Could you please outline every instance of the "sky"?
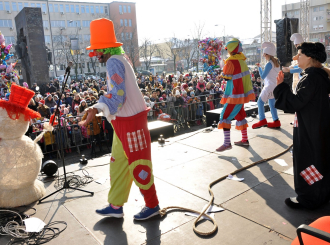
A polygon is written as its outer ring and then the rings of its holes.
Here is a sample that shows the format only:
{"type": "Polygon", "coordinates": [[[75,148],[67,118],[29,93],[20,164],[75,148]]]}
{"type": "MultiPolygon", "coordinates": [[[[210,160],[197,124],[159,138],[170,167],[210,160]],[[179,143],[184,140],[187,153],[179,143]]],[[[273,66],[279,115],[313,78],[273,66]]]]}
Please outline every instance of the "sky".
{"type": "MultiPolygon", "coordinates": [[[[162,42],[168,38],[175,37],[182,39],[188,39],[193,37],[196,29],[195,25],[204,25],[203,31],[205,35],[210,37],[227,35],[231,35],[243,39],[252,38],[260,34],[260,0],[188,0],[138,0],[132,1],[128,0],[124,2],[135,2],[137,11],[138,38],[141,41],[147,38],[157,43],[162,42]]],[[[281,6],[285,4],[300,2],[298,0],[272,0],[272,21],[282,18],[281,6]]],[[[109,3],[109,0],[95,0],[99,2],[109,3]]],[[[83,2],[85,0],[70,0],[72,1],[83,2]]],[[[275,25],[273,24],[273,31],[275,31],[275,25]]]]}

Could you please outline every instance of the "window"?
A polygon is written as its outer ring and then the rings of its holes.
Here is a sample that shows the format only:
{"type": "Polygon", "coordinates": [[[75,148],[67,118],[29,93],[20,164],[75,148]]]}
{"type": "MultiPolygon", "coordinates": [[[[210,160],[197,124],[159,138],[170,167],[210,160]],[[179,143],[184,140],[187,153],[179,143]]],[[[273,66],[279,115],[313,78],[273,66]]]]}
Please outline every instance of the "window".
{"type": "Polygon", "coordinates": [[[123,12],[126,13],[127,11],[126,10],[126,6],[124,4],[123,8],[123,12]]]}
{"type": "Polygon", "coordinates": [[[95,12],[98,13],[99,13],[99,6],[95,6],[95,12]]]}
{"type": "Polygon", "coordinates": [[[39,3],[37,3],[36,6],[37,8],[41,8],[41,4],[39,3]]]}
{"type": "Polygon", "coordinates": [[[94,6],[90,6],[90,12],[93,13],[94,13],[94,6]]]}
{"type": "Polygon", "coordinates": [[[18,9],[20,12],[23,8],[23,6],[22,2],[18,2],[18,9]]]}
{"type": "Polygon", "coordinates": [[[323,25],[319,25],[318,28],[319,30],[323,30],[323,25]]]}
{"type": "Polygon", "coordinates": [[[26,2],[24,2],[24,7],[29,7],[29,4],[26,2]]]}
{"type": "Polygon", "coordinates": [[[10,6],[9,2],[5,2],[5,9],[6,11],[10,11],[10,6]]]}
{"type": "Polygon", "coordinates": [[[0,27],[13,27],[12,24],[12,20],[3,19],[1,20],[0,18],[0,27]]]}
{"type": "Polygon", "coordinates": [[[313,12],[318,12],[319,7],[318,9],[318,7],[314,7],[313,10],[313,12]]]}
{"type": "Polygon", "coordinates": [[[47,27],[48,28],[49,27],[49,23],[48,20],[43,20],[43,27],[47,27]]]}
{"type": "Polygon", "coordinates": [[[54,4],[54,12],[59,12],[58,4],[54,4]]]}
{"type": "Polygon", "coordinates": [[[319,11],[324,11],[325,9],[325,7],[324,6],[320,6],[319,9],[319,11]]]}
{"type": "Polygon", "coordinates": [[[100,6],[100,13],[104,13],[104,7],[102,6],[100,6]]]}
{"type": "Polygon", "coordinates": [[[1,0],[0,2],[0,10],[4,10],[3,6],[3,2],[1,0]]]}
{"type": "Polygon", "coordinates": [[[131,13],[131,6],[127,6],[128,10],[128,13],[131,13]]]}
{"type": "Polygon", "coordinates": [[[319,16],[319,20],[321,20],[325,18],[323,16],[319,16]]]}
{"type": "Polygon", "coordinates": [[[90,36],[88,33],[87,35],[83,35],[83,40],[86,41],[90,41],[90,36]]]}
{"type": "Polygon", "coordinates": [[[71,21],[73,22],[67,21],[67,26],[70,27],[81,27],[81,23],[78,19],[78,21],[71,21]]]}
{"type": "Polygon", "coordinates": [[[66,69],[66,66],[63,64],[60,65],[60,70],[62,71],[66,69]]]}
{"type": "Polygon", "coordinates": [[[123,21],[124,20],[120,19],[120,26],[123,26],[123,21]]]}
{"type": "Polygon", "coordinates": [[[129,20],[129,26],[131,27],[132,26],[132,22],[130,18],[129,20]]]}
{"type": "Polygon", "coordinates": [[[16,42],[15,37],[13,36],[6,36],[6,44],[15,44],[16,42]]]}
{"type": "Polygon", "coordinates": [[[125,26],[127,26],[127,19],[124,20],[125,26]]]}
{"type": "Polygon", "coordinates": [[[85,8],[85,12],[88,13],[89,13],[89,5],[86,5],[85,8]]]}
{"type": "Polygon", "coordinates": [[[35,7],[35,3],[31,3],[31,7],[35,7]]]}
{"type": "Polygon", "coordinates": [[[74,12],[79,13],[79,5],[75,5],[75,9],[76,11],[74,12]]]}
{"type": "Polygon", "coordinates": [[[124,33],[121,33],[121,39],[124,40],[124,33]]]}
{"type": "Polygon", "coordinates": [[[316,25],[314,25],[313,28],[313,30],[318,30],[318,26],[316,25]]]}
{"type": "Polygon", "coordinates": [[[18,9],[17,10],[17,6],[16,2],[12,2],[12,9],[13,11],[17,11],[18,9]]]}
{"type": "Polygon", "coordinates": [[[82,21],[83,27],[89,27],[90,26],[90,22],[92,22],[88,20],[84,20],[82,21]]]}
{"type": "Polygon", "coordinates": [[[297,16],[299,15],[299,11],[294,11],[294,15],[297,16]]]}
{"type": "Polygon", "coordinates": [[[70,8],[68,4],[66,4],[65,7],[65,12],[68,12],[66,13],[70,12],[70,8]]]}
{"type": "Polygon", "coordinates": [[[108,7],[106,5],[104,8],[106,14],[108,14],[108,7]]]}
{"type": "Polygon", "coordinates": [[[63,20],[53,20],[55,21],[51,21],[51,27],[65,27],[65,21],[63,20]]]}
{"type": "Polygon", "coordinates": [[[126,33],[126,40],[129,40],[129,33],[126,33]]]}
{"type": "Polygon", "coordinates": [[[85,13],[85,6],[83,5],[81,5],[81,13],[85,13]]]}
{"type": "Polygon", "coordinates": [[[46,12],[45,13],[47,12],[46,4],[42,4],[42,12],[46,12]]]}
{"type": "Polygon", "coordinates": [[[64,5],[62,4],[60,4],[59,7],[60,12],[64,12],[64,5]]]}
{"type": "Polygon", "coordinates": [[[53,4],[49,4],[49,12],[54,12],[53,8],[53,4]]]}
{"type": "Polygon", "coordinates": [[[319,17],[313,17],[313,19],[315,22],[318,18],[319,17]]]}
{"type": "Polygon", "coordinates": [[[51,41],[50,36],[51,35],[47,35],[43,36],[45,37],[45,43],[50,43],[50,39],[51,41]]]}
{"type": "Polygon", "coordinates": [[[122,7],[123,6],[119,5],[119,13],[122,13],[122,7]]]}
{"type": "Polygon", "coordinates": [[[74,13],[74,5],[70,5],[71,12],[74,13]]]}
{"type": "Polygon", "coordinates": [[[132,32],[130,32],[130,39],[132,39],[132,32]]]}

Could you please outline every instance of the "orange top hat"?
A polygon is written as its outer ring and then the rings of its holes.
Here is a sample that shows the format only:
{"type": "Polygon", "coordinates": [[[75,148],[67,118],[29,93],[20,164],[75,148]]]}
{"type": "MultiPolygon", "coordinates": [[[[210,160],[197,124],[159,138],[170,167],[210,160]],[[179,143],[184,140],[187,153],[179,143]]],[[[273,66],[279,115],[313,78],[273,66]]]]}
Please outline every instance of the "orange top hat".
{"type": "Polygon", "coordinates": [[[22,87],[13,83],[11,86],[11,91],[9,99],[9,101],[1,100],[0,101],[0,107],[1,107],[7,110],[7,113],[10,118],[14,120],[19,118],[20,114],[21,113],[25,115],[24,120],[27,121],[31,119],[29,118],[34,118],[41,117],[41,115],[37,112],[28,108],[28,105],[31,99],[34,95],[34,91],[22,87]]]}
{"type": "Polygon", "coordinates": [[[117,41],[115,34],[113,22],[110,20],[105,18],[102,18],[91,21],[90,25],[90,29],[91,37],[90,39],[91,45],[86,48],[88,50],[101,49],[117,47],[122,46],[123,44],[117,41]]]}

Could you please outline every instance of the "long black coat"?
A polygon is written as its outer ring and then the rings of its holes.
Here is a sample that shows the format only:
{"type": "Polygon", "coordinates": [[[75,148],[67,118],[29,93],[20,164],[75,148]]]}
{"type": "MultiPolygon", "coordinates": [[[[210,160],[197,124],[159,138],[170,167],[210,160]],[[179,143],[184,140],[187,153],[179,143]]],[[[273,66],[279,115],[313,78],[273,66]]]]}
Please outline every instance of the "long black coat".
{"type": "Polygon", "coordinates": [[[313,209],[329,201],[330,197],[330,107],[329,103],[330,83],[327,74],[323,69],[311,67],[306,69],[297,86],[297,94],[295,95],[290,91],[290,87],[284,83],[277,86],[274,91],[274,95],[276,100],[275,107],[283,110],[287,112],[296,112],[298,122],[298,126],[293,129],[293,156],[294,178],[295,190],[298,196],[297,197],[298,202],[307,208],[313,209]],[[318,180],[311,177],[313,181],[309,183],[303,178],[304,170],[313,165],[322,176],[318,176],[318,180]]]}

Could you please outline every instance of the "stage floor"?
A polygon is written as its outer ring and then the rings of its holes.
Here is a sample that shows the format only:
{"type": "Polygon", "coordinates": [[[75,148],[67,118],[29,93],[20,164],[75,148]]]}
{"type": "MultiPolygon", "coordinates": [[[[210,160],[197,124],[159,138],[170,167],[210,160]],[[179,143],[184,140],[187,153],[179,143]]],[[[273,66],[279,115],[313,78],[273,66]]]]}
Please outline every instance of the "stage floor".
{"type": "MultiPolygon", "coordinates": [[[[110,186],[109,179],[103,184],[92,182],[82,189],[96,192],[93,197],[77,191],[64,191],[46,200],[41,205],[33,204],[37,211],[35,216],[47,222],[54,221],[64,221],[68,222],[68,228],[55,239],[46,244],[80,245],[105,244],[146,244],[150,245],[171,244],[224,244],[228,245],[247,244],[285,244],[289,245],[296,236],[296,229],[299,225],[309,223],[322,216],[329,215],[330,205],[314,211],[300,210],[293,210],[287,207],[284,203],[285,198],[295,196],[292,171],[292,159],[290,151],[277,158],[286,161],[287,166],[282,166],[273,160],[262,163],[236,175],[240,178],[244,178],[244,181],[225,180],[212,187],[215,197],[214,204],[223,207],[225,211],[214,214],[218,225],[218,231],[210,237],[202,237],[195,234],[192,228],[195,217],[186,216],[184,212],[171,212],[162,218],[157,216],[147,221],[133,221],[133,215],[139,212],[144,203],[143,199],[134,183],[128,201],[124,207],[124,219],[105,218],[96,214],[95,209],[100,208],[107,203],[107,197],[110,186]]],[[[220,154],[214,150],[223,143],[223,132],[218,130],[208,131],[204,129],[175,137],[169,138],[164,147],[160,147],[156,141],[152,145],[153,170],[155,178],[155,184],[161,207],[174,206],[180,206],[200,210],[207,204],[209,199],[208,184],[214,180],[237,169],[264,158],[267,158],[282,151],[292,144],[292,127],[293,115],[279,111],[279,115],[282,125],[281,129],[273,129],[263,128],[252,130],[251,126],[258,119],[248,118],[249,123],[248,134],[250,143],[250,147],[243,147],[233,146],[232,150],[220,154]]],[[[110,156],[104,156],[90,160],[87,167],[105,165],[86,169],[95,179],[108,178],[110,156]]],[[[55,191],[54,181],[40,176],[38,177],[45,182],[48,194],[55,191]]],[[[198,228],[206,232],[212,228],[212,223],[201,221],[198,228]]],[[[74,171],[83,167],[77,162],[67,166],[67,171],[74,171]]],[[[239,131],[232,130],[232,142],[240,140],[241,136],[239,131]]],[[[0,236],[0,244],[6,244],[8,238],[0,236]]],[[[267,120],[271,120],[270,112],[266,112],[267,120]]],[[[76,172],[81,175],[81,171],[76,172]]]]}

